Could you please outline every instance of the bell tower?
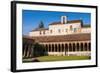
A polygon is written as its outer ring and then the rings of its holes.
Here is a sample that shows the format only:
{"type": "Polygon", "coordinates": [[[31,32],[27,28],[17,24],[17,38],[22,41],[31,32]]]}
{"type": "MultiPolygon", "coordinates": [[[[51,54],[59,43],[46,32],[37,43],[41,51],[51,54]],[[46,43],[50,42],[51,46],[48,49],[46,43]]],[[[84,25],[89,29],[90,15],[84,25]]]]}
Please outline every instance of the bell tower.
{"type": "Polygon", "coordinates": [[[66,24],[67,22],[67,17],[65,16],[61,16],[61,24],[66,24]]]}

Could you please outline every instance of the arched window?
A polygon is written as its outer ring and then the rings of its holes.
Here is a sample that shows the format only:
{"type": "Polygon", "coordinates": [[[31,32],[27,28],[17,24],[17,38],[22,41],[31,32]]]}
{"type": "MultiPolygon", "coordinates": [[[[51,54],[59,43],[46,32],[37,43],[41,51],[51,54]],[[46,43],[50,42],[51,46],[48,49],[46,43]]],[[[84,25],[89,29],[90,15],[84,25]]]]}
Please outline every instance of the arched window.
{"type": "Polygon", "coordinates": [[[63,53],[64,51],[64,44],[62,44],[62,49],[61,47],[63,53]]]}
{"type": "Polygon", "coordinates": [[[73,51],[75,51],[75,43],[73,43],[73,51]]]}
{"type": "Polygon", "coordinates": [[[24,52],[22,52],[24,55],[25,46],[27,45],[23,44],[23,50],[22,51],[24,52]]]}
{"type": "Polygon", "coordinates": [[[78,31],[77,30],[77,28],[74,28],[74,32],[78,31]]]}
{"type": "Polygon", "coordinates": [[[70,25],[70,29],[72,32],[72,25],[70,25]]]}
{"type": "Polygon", "coordinates": [[[65,24],[65,22],[66,18],[64,16],[63,18],[63,24],[65,24]]]}
{"type": "Polygon", "coordinates": [[[68,29],[64,30],[67,32],[68,32],[68,29]]]}
{"type": "Polygon", "coordinates": [[[52,33],[52,30],[50,30],[50,33],[52,33]]]}
{"type": "Polygon", "coordinates": [[[58,49],[59,53],[61,48],[60,47],[60,43],[58,46],[58,49]]]}
{"type": "Polygon", "coordinates": [[[49,43],[49,52],[51,52],[51,45],[49,43]]]}
{"type": "Polygon", "coordinates": [[[46,43],[45,48],[45,50],[48,51],[48,47],[46,43]]]}
{"type": "Polygon", "coordinates": [[[27,56],[28,46],[29,45],[25,44],[25,56],[27,56]]]}
{"type": "Polygon", "coordinates": [[[59,28],[58,30],[59,34],[61,31],[59,28]]]}
{"type": "Polygon", "coordinates": [[[69,47],[69,51],[72,51],[72,46],[70,42],[69,47]]]}
{"type": "Polygon", "coordinates": [[[89,51],[91,51],[91,43],[89,43],[89,51]]]}
{"type": "Polygon", "coordinates": [[[65,51],[68,51],[68,44],[65,44],[65,51]]]}
{"type": "Polygon", "coordinates": [[[77,51],[79,51],[79,43],[77,43],[77,51]]]}
{"type": "Polygon", "coordinates": [[[83,43],[81,43],[81,51],[84,51],[83,47],[83,43]]]}
{"type": "Polygon", "coordinates": [[[42,34],[40,30],[40,36],[42,34]]]}
{"type": "Polygon", "coordinates": [[[66,16],[62,16],[61,19],[62,19],[62,23],[65,24],[66,24],[66,16]]]}
{"type": "Polygon", "coordinates": [[[57,52],[57,44],[55,44],[55,52],[57,52]]]}
{"type": "Polygon", "coordinates": [[[54,44],[52,44],[52,51],[54,52],[55,51],[54,48],[54,44]]]}
{"type": "Polygon", "coordinates": [[[85,43],[84,47],[86,48],[84,48],[86,52],[87,50],[87,43],[85,43]]]}

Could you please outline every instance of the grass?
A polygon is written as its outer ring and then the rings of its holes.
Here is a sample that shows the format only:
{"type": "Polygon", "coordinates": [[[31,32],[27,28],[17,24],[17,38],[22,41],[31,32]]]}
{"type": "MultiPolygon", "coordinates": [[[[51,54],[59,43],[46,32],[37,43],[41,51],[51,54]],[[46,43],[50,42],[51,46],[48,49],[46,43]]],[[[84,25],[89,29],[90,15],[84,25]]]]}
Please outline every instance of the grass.
{"type": "MultiPolygon", "coordinates": [[[[90,56],[43,56],[35,58],[40,62],[44,62],[48,61],[46,62],[51,61],[63,61],[67,60],[65,61],[70,60],[85,60],[90,59],[90,56]]],[[[25,59],[27,60],[23,60],[23,62],[32,62],[32,59],[25,59]]]]}
{"type": "Polygon", "coordinates": [[[71,60],[82,60],[89,59],[89,56],[41,56],[43,57],[38,57],[37,59],[42,62],[47,61],[58,61],[71,60]]]}

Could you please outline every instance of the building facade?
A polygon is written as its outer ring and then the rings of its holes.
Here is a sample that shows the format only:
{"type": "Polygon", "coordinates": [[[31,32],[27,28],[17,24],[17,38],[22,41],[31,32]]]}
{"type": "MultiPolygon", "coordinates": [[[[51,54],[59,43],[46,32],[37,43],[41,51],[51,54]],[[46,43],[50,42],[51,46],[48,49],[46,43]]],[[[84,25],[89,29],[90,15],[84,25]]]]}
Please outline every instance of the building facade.
{"type": "MultiPolygon", "coordinates": [[[[55,55],[60,56],[58,55],[68,56],[72,55],[83,56],[81,55],[90,56],[91,54],[91,27],[84,27],[84,24],[82,20],[74,20],[68,21],[66,16],[61,16],[61,21],[59,22],[54,22],[50,24],[49,24],[48,28],[43,28],[35,29],[30,32],[29,33],[28,37],[33,39],[33,41],[34,39],[36,43],[38,43],[44,47],[44,50],[41,52],[44,52],[44,54],[51,55],[55,55]]],[[[39,52],[41,51],[39,50],[38,50],[39,52]]]]}
{"type": "Polygon", "coordinates": [[[62,16],[61,19],[61,21],[59,22],[54,22],[48,25],[50,26],[47,28],[35,29],[30,32],[29,31],[29,36],[33,36],[31,37],[38,36],[51,36],[64,35],[77,34],[87,33],[91,33],[91,28],[90,27],[84,28],[83,25],[83,21],[81,20],[74,20],[68,21],[66,16],[62,16]]]}

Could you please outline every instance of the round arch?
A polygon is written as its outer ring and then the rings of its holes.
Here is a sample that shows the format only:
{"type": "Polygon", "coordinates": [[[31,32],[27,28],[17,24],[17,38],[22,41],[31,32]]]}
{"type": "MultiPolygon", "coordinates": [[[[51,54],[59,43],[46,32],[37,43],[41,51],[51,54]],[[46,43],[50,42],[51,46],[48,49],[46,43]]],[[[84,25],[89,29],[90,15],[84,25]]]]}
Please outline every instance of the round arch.
{"type": "Polygon", "coordinates": [[[69,51],[72,51],[72,45],[73,44],[69,43],[69,51]]]}
{"type": "Polygon", "coordinates": [[[57,52],[57,44],[55,44],[55,52],[57,52]]]}
{"type": "Polygon", "coordinates": [[[79,43],[77,43],[77,51],[79,51],[79,43]]]}
{"type": "Polygon", "coordinates": [[[87,43],[85,43],[84,46],[84,50],[87,51],[87,43]]]}
{"type": "Polygon", "coordinates": [[[74,42],[73,44],[73,52],[75,52],[76,47],[74,42]]]}

